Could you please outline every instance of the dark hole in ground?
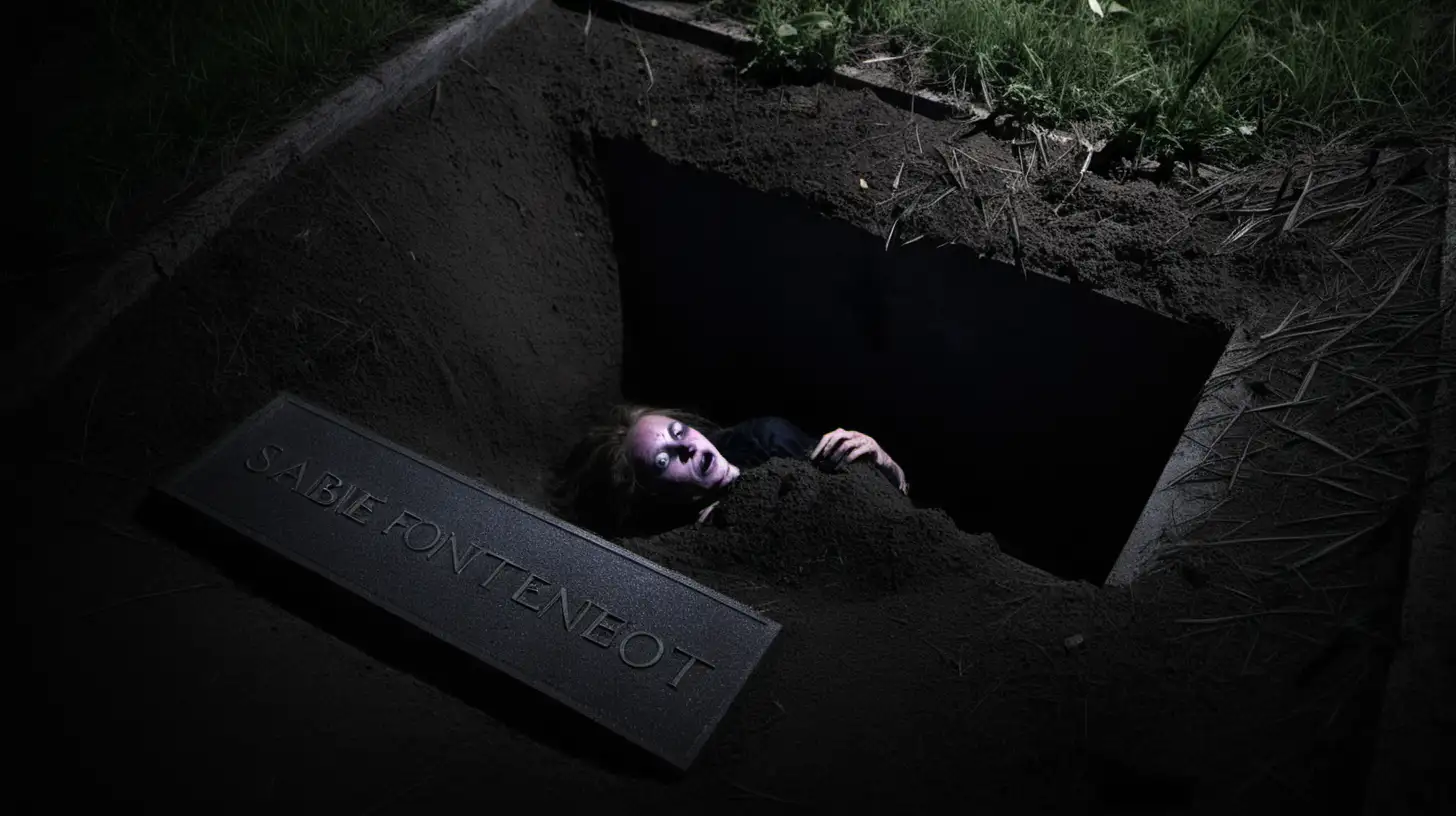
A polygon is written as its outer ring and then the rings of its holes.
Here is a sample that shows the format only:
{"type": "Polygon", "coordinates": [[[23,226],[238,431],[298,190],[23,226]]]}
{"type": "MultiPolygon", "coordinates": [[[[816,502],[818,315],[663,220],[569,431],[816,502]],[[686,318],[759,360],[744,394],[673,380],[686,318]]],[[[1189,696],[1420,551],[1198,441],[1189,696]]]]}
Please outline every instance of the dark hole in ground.
{"type": "Polygon", "coordinates": [[[942,507],[967,532],[992,532],[1007,553],[1063,577],[1104,581],[1164,466],[1228,337],[1207,328],[1193,327],[1049,278],[1025,278],[1010,264],[985,260],[963,246],[937,248],[931,239],[886,251],[884,239],[824,216],[804,199],[749,190],[717,175],[667,162],[636,141],[602,140],[595,145],[607,191],[619,261],[625,329],[623,395],[635,402],[691,408],[725,424],[765,413],[785,416],[815,435],[843,426],[875,436],[906,470],[917,505],[942,507]]]}

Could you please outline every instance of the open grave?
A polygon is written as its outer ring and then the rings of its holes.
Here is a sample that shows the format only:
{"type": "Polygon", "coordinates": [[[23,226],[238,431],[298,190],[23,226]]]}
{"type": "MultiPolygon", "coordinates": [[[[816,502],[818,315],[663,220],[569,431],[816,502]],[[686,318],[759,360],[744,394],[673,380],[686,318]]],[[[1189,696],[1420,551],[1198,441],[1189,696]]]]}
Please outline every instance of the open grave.
{"type": "MultiPolygon", "coordinates": [[[[66,793],[165,804],[321,799],[374,812],[527,801],[665,809],[740,800],[744,806],[905,808],[961,797],[993,812],[1274,812],[1310,803],[1336,809],[1360,801],[1404,567],[1394,522],[1339,548],[1349,519],[1383,518],[1424,464],[1419,432],[1389,401],[1319,391],[1338,370],[1294,362],[1295,340],[1329,341],[1311,298],[1374,333],[1409,370],[1386,386],[1413,415],[1430,407],[1425,368],[1441,344],[1418,331],[1439,303],[1427,249],[1347,273],[1302,234],[1257,248],[1223,247],[1230,223],[1202,217],[1175,186],[1080,175],[1074,146],[1009,196],[1019,159],[1009,143],[889,105],[866,90],[750,84],[723,54],[542,2],[423,92],[287,173],[176,275],[123,315],[25,415],[23,501],[52,526],[21,543],[18,613],[29,637],[36,768],[91,768],[66,793]],[[417,665],[410,649],[362,634],[305,592],[280,600],[267,580],[242,579],[210,556],[206,536],[181,537],[138,523],[134,511],[153,486],[285,389],[526,505],[545,507],[549,471],[614,402],[637,401],[696,409],[723,423],[770,412],[819,433],[842,426],[872,433],[907,469],[910,499],[864,467],[833,475],[787,460],[747,472],[715,523],[616,543],[777,621],[784,628],[689,774],[666,777],[501,688],[417,665]],[[1242,467],[1241,491],[1197,526],[1158,531],[1173,559],[1147,558],[1115,585],[1102,585],[1196,415],[1211,451],[1198,465],[1242,467]],[[1341,469],[1355,462],[1294,434],[1270,440],[1231,427],[1270,416],[1293,428],[1312,404],[1331,411],[1315,438],[1387,473],[1367,485],[1341,469]],[[1278,538],[1310,561],[1299,572],[1274,567],[1276,552],[1191,544],[1278,538]],[[1229,388],[1268,393],[1222,414],[1208,406],[1229,388]],[[1277,474],[1310,465],[1338,487],[1277,474]]],[[[1404,253],[1431,224],[1412,218],[1404,253]]]]}
{"type": "Polygon", "coordinates": [[[884,239],[825,217],[794,196],[759,193],[693,168],[671,164],[633,141],[597,145],[604,167],[624,302],[623,394],[642,405],[687,405],[724,424],[776,413],[820,434],[841,427],[868,431],[911,473],[917,502],[944,509],[964,531],[993,533],[1005,551],[1059,576],[1101,583],[1123,545],[1222,350],[1227,337],[982,257],[967,247],[918,242],[892,250],[884,239]]]}

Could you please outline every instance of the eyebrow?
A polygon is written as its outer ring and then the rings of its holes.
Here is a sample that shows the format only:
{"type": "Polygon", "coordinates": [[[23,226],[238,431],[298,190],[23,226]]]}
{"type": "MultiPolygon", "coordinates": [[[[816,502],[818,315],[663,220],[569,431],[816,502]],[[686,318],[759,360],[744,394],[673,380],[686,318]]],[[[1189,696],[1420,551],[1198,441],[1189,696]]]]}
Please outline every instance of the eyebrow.
{"type": "Polygon", "coordinates": [[[672,430],[674,426],[682,426],[685,430],[687,426],[679,420],[672,420],[666,428],[668,438],[666,442],[659,445],[654,453],[654,459],[657,453],[663,452],[670,446],[678,442],[672,438],[672,430]]]}

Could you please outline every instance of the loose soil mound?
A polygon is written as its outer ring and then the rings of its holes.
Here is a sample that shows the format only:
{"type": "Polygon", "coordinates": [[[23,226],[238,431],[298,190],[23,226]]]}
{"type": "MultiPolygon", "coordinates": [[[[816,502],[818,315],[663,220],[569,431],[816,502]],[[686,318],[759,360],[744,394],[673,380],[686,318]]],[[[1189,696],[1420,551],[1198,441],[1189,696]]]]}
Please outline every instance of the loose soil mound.
{"type": "Polygon", "coordinates": [[[994,539],[964,533],[940,510],[917,511],[888,481],[867,467],[854,467],[842,474],[825,474],[806,462],[776,460],[745,472],[705,526],[682,528],[653,538],[626,542],[660,562],[678,568],[705,568],[763,580],[781,587],[843,588],[841,595],[877,597],[914,589],[944,576],[963,575],[996,553],[994,539]]]}

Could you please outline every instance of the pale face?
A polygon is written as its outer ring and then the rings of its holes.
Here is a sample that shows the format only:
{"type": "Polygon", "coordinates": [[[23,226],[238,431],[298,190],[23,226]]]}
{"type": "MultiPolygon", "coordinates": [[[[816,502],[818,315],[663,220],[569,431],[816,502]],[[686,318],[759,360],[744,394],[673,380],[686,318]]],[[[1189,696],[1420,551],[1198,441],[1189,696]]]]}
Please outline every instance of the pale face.
{"type": "Polygon", "coordinates": [[[708,495],[729,485],[739,476],[739,468],[726,461],[712,443],[694,428],[666,416],[650,414],[638,420],[626,437],[627,449],[640,478],[649,484],[654,493],[667,498],[695,499],[708,495]]]}

